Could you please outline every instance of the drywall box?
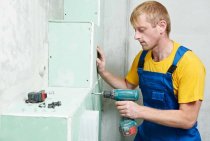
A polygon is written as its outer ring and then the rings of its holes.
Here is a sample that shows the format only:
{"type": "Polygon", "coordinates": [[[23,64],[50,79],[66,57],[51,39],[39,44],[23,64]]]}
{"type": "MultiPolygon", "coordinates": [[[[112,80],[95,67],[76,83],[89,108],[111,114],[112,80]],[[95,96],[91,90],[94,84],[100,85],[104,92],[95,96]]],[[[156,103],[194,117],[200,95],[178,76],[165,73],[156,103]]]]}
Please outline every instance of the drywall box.
{"type": "Polygon", "coordinates": [[[1,114],[0,121],[0,140],[3,141],[75,141],[96,141],[100,140],[101,101],[101,97],[92,95],[91,92],[100,92],[101,81],[97,74],[96,63],[96,47],[102,39],[99,33],[98,27],[94,24],[90,22],[78,22],[56,21],[51,21],[49,24],[49,62],[48,73],[49,79],[47,88],[44,88],[48,94],[44,108],[43,103],[31,104],[27,104],[24,100],[27,96],[27,93],[21,95],[16,101],[11,103],[8,108],[4,108],[1,114]],[[54,108],[47,108],[49,103],[61,101],[61,105],[54,108]],[[87,134],[84,133],[87,129],[87,134]],[[83,118],[87,116],[87,119],[83,118]],[[88,131],[94,131],[91,133],[88,131]]]}

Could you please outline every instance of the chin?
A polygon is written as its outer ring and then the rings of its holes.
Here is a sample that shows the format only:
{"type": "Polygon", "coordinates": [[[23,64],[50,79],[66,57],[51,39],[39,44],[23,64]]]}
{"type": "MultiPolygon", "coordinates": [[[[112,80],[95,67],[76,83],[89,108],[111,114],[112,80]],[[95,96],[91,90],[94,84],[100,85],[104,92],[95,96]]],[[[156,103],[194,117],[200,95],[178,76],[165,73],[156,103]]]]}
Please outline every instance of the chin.
{"type": "Polygon", "coordinates": [[[146,50],[150,50],[151,49],[147,46],[142,46],[142,49],[148,51],[146,50]]]}

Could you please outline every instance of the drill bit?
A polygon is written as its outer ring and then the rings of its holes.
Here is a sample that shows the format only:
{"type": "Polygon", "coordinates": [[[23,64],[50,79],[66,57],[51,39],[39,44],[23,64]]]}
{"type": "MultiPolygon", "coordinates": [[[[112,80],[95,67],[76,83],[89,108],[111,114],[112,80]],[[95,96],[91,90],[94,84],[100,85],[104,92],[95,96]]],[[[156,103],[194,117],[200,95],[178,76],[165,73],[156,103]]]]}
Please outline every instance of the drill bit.
{"type": "Polygon", "coordinates": [[[93,93],[93,92],[90,94],[98,95],[102,95],[104,93],[93,93]]]}

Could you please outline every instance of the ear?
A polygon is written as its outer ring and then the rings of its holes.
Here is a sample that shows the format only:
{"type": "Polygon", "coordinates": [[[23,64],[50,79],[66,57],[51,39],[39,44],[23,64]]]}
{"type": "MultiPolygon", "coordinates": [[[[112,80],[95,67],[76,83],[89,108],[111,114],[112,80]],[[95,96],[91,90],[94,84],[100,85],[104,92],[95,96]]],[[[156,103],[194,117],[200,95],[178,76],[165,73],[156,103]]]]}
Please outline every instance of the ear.
{"type": "Polygon", "coordinates": [[[159,29],[158,27],[160,34],[162,34],[166,32],[167,25],[167,22],[164,20],[160,20],[157,25],[158,25],[159,29]]]}

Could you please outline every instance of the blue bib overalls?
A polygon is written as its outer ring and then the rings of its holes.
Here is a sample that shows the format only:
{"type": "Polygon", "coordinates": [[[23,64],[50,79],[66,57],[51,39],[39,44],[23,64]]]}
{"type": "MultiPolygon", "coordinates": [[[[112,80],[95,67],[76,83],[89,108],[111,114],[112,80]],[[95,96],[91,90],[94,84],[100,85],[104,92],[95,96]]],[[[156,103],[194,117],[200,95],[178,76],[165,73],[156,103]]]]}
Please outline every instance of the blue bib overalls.
{"type": "MultiPolygon", "coordinates": [[[[175,70],[178,62],[188,49],[182,46],[180,47],[179,47],[176,53],[173,63],[169,69],[166,74],[162,73],[145,71],[143,69],[144,63],[144,59],[147,53],[147,51],[143,51],[140,57],[139,62],[138,68],[139,82],[139,86],[142,92],[144,105],[153,108],[164,110],[175,109],[179,109],[179,106],[178,101],[174,93],[173,89],[172,74],[175,70]]],[[[134,140],[135,141],[201,141],[200,135],[198,130],[197,129],[197,122],[192,128],[188,129],[184,129],[169,127],[158,124],[144,120],[142,124],[138,127],[138,132],[134,140]]]]}

